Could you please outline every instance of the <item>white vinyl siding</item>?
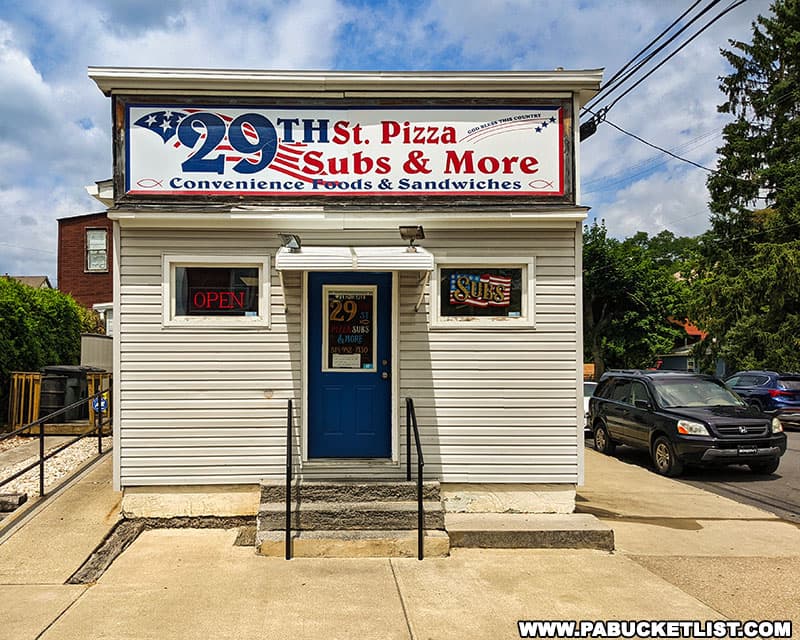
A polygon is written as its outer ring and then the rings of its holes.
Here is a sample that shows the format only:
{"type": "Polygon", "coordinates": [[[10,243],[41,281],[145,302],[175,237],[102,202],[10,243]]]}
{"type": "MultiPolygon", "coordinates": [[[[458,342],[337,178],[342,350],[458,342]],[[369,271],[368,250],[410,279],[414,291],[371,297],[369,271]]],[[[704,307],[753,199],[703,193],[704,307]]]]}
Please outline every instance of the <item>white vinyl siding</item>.
{"type": "MultiPolygon", "coordinates": [[[[285,271],[282,284],[274,267],[270,274],[270,328],[229,329],[162,326],[162,255],[175,254],[274,256],[280,244],[275,231],[179,230],[140,229],[121,227],[119,336],[120,366],[116,383],[119,390],[120,481],[122,486],[230,483],[254,483],[263,477],[284,477],[286,404],[291,397],[295,406],[295,452],[299,472],[306,477],[333,475],[330,467],[299,466],[302,415],[302,273],[285,271]]],[[[425,475],[447,482],[576,482],[578,477],[578,441],[576,376],[578,320],[575,263],[575,230],[426,230],[428,238],[420,244],[435,255],[480,258],[535,257],[535,328],[429,329],[428,293],[418,311],[421,272],[400,273],[399,278],[399,365],[392,368],[400,377],[400,465],[366,466],[343,462],[336,473],[364,477],[400,477],[405,471],[405,396],[414,398],[426,459],[425,475]]],[[[346,245],[389,246],[401,243],[396,230],[348,232],[346,245]]],[[[302,232],[303,246],[341,245],[344,233],[302,232]]]]}

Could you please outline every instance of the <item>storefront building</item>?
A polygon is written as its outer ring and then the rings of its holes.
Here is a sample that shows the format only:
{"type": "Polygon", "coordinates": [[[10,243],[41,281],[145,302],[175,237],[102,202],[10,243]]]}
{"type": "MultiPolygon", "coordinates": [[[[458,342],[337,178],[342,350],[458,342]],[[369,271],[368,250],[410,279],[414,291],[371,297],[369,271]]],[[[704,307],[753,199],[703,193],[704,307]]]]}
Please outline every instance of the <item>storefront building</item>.
{"type": "Polygon", "coordinates": [[[114,189],[107,216],[113,221],[115,485],[125,490],[123,509],[133,515],[235,515],[256,513],[260,480],[281,480],[285,470],[287,404],[292,400],[294,466],[298,479],[402,480],[409,446],[405,436],[406,398],[414,400],[428,476],[440,480],[447,509],[571,512],[583,471],[581,279],[582,222],[588,209],[580,204],[578,112],[599,87],[601,71],[363,73],[91,68],[88,74],[111,100],[114,132],[114,189]]]}

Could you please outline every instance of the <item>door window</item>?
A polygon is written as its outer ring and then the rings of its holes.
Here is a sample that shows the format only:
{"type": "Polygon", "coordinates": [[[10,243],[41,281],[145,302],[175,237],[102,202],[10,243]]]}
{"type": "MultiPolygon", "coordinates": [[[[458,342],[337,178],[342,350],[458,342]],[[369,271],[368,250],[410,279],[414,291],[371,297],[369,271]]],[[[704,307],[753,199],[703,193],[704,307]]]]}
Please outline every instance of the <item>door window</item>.
{"type": "Polygon", "coordinates": [[[611,399],[620,402],[629,403],[631,382],[626,380],[624,381],[618,381],[615,385],[611,395],[611,399]]]}
{"type": "Polygon", "coordinates": [[[635,405],[637,401],[643,400],[644,401],[649,402],[649,395],[644,384],[635,380],[630,386],[630,395],[628,403],[632,405],[635,405]]]}
{"type": "Polygon", "coordinates": [[[353,371],[376,372],[376,341],[375,318],[377,287],[370,285],[356,285],[344,287],[327,285],[323,287],[323,338],[324,342],[322,370],[327,372],[334,371],[353,371]]]}

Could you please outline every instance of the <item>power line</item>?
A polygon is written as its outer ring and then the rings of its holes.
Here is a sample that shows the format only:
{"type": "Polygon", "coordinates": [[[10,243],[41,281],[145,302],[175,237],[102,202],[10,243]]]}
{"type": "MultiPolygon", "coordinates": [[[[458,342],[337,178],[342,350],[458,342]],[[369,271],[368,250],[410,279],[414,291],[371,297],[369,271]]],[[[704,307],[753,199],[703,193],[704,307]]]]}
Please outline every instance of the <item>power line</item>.
{"type": "MultiPolygon", "coordinates": [[[[594,111],[595,105],[604,97],[615,91],[636,74],[648,62],[698,19],[717,4],[721,0],[714,0],[686,25],[622,77],[601,90],[598,95],[582,109],[582,113],[588,112],[592,114],[592,118],[580,125],[580,139],[584,140],[593,134],[610,109],[681,51],[706,30],[725,15],[745,2],[747,0],[734,0],[723,10],[715,16],[654,67],[621,94],[615,98],[611,104],[594,111]]],[[[647,50],[655,41],[654,39],[643,51],[647,50]]],[[[678,20],[696,5],[694,4],[678,20]]]]}
{"type": "Polygon", "coordinates": [[[698,5],[701,0],[696,0],[693,4],[660,33],[613,75],[584,109],[589,110],[607,94],[612,92],[616,88],[638,72],[642,67],[703,15],[722,0],[715,0],[705,8],[667,41],[641,61],[629,72],[620,78],[624,71],[657,42],[698,5]]]}
{"type": "MultiPolygon", "coordinates": [[[[704,166],[700,164],[671,152],[671,151],[648,141],[635,134],[626,130],[609,120],[603,114],[602,120],[622,133],[631,137],[648,146],[679,160],[687,163],[711,173],[717,174],[718,171],[704,166]]],[[[594,115],[598,115],[591,111],[590,111],[594,115]]]]}
{"type": "MultiPolygon", "coordinates": [[[[654,155],[643,161],[622,170],[610,176],[605,176],[582,181],[582,194],[588,194],[608,190],[616,185],[631,181],[654,170],[668,162],[670,158],[664,158],[660,155],[654,155]]],[[[707,131],[683,144],[669,150],[674,153],[689,151],[708,144],[721,135],[719,128],[707,131]]]]}
{"type": "Polygon", "coordinates": [[[637,87],[645,80],[706,30],[725,15],[742,4],[747,0],[737,0],[727,7],[708,22],[698,31],[672,52],[658,64],[614,100],[609,106],[605,108],[607,112],[617,104],[620,100],[637,87]]]}
{"type": "Polygon", "coordinates": [[[0,246],[4,246],[9,247],[16,249],[48,254],[53,255],[57,255],[57,252],[53,251],[49,251],[35,248],[22,246],[10,243],[0,242],[0,246]]]}

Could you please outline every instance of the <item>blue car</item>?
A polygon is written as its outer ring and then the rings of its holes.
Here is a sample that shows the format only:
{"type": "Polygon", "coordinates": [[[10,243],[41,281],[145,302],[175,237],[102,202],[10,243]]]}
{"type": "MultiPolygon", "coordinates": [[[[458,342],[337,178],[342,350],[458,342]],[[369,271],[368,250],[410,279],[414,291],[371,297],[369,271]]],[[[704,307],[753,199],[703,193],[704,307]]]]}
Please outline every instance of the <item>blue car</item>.
{"type": "Polygon", "coordinates": [[[726,380],[726,384],[748,403],[764,411],[777,415],[784,424],[790,423],[794,426],[800,426],[800,373],[780,373],[772,371],[743,371],[735,374],[726,380]]]}

